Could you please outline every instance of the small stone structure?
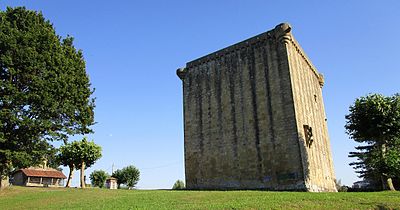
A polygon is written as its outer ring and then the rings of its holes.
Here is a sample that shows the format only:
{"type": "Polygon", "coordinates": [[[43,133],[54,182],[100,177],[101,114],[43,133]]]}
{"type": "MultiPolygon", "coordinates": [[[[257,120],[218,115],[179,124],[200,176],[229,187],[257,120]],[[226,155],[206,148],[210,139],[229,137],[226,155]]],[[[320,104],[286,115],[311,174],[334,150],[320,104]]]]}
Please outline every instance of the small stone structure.
{"type": "Polygon", "coordinates": [[[111,189],[117,189],[118,187],[117,183],[117,179],[113,177],[110,177],[106,179],[106,185],[105,183],[106,188],[111,189]]]}
{"type": "Polygon", "coordinates": [[[64,182],[64,179],[66,179],[66,177],[62,172],[55,169],[49,168],[43,168],[31,167],[29,168],[21,169],[13,173],[13,177],[12,182],[13,185],[25,186],[44,187],[62,187],[64,182]]]}
{"type": "Polygon", "coordinates": [[[291,33],[291,26],[285,23],[277,26],[272,30],[187,63],[185,68],[178,69],[177,74],[182,81],[183,87],[185,170],[187,189],[255,189],[311,191],[315,192],[326,191],[336,191],[334,180],[335,179],[324,107],[322,96],[323,76],[319,74],[291,33]]]}

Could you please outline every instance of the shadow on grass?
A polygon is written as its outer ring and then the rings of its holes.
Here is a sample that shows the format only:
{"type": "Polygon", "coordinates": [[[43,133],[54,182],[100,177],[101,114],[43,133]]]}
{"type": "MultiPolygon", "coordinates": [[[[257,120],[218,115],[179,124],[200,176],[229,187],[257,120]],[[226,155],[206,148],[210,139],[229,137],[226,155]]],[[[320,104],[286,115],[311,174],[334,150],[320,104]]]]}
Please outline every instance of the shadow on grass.
{"type": "Polygon", "coordinates": [[[389,210],[393,209],[388,207],[384,204],[379,204],[381,205],[377,205],[376,208],[376,209],[383,210],[389,210]]]}

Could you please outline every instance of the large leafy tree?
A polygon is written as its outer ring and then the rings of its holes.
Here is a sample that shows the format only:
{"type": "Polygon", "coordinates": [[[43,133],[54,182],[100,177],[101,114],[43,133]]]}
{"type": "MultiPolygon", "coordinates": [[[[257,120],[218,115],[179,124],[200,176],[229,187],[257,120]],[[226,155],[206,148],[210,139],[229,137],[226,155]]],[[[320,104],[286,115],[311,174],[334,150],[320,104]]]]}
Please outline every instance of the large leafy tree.
{"type": "Polygon", "coordinates": [[[109,175],[104,171],[102,170],[95,170],[90,174],[90,178],[92,185],[96,187],[103,188],[106,180],[109,175]]]}
{"type": "Polygon", "coordinates": [[[378,94],[371,94],[364,97],[358,98],[350,108],[350,114],[346,115],[346,126],[347,132],[353,140],[363,144],[355,148],[359,151],[349,153],[351,157],[356,157],[359,161],[351,163],[360,175],[362,177],[380,176],[384,190],[385,189],[395,190],[392,182],[392,178],[400,177],[400,95],[398,94],[388,97],[378,94]]]}
{"type": "Polygon", "coordinates": [[[81,51],[74,48],[72,36],[63,39],[57,35],[51,23],[40,13],[28,10],[23,7],[16,8],[8,8],[4,11],[0,11],[0,175],[5,177],[12,169],[34,165],[42,161],[45,154],[52,147],[49,141],[63,140],[66,142],[69,135],[92,133],[90,127],[94,122],[93,112],[95,100],[90,97],[92,93],[88,76],[85,69],[85,62],[81,51]]]}

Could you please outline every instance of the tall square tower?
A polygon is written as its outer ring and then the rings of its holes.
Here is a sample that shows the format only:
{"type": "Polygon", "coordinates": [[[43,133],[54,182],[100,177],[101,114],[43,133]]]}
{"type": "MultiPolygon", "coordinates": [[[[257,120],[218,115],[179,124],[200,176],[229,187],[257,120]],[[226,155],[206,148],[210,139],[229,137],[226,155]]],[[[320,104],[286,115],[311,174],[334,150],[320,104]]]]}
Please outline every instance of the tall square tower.
{"type": "Polygon", "coordinates": [[[322,94],[323,79],[294,38],[289,24],[283,23],[274,29],[187,63],[185,68],[178,69],[177,74],[182,81],[184,104],[184,140],[186,184],[188,189],[250,189],[318,191],[336,191],[333,166],[322,94]]]}

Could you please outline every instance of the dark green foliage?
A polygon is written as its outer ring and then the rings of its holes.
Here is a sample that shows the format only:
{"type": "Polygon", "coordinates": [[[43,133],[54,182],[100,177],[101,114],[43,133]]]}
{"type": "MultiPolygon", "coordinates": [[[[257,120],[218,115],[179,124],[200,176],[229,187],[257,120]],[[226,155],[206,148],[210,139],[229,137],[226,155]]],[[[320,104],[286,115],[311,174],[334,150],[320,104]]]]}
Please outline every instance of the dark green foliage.
{"type": "Polygon", "coordinates": [[[51,23],[43,17],[41,13],[27,10],[21,6],[16,8],[9,8],[5,11],[0,11],[0,174],[5,175],[12,169],[30,166],[41,162],[46,154],[52,147],[47,141],[62,140],[66,142],[68,136],[78,134],[85,134],[93,132],[89,127],[94,123],[94,99],[89,98],[93,92],[85,68],[85,62],[81,51],[74,49],[72,36],[64,39],[57,35],[51,23]]]}
{"type": "Polygon", "coordinates": [[[174,184],[172,188],[174,190],[181,190],[185,189],[185,185],[183,181],[179,180],[177,180],[174,184]]]}
{"type": "Polygon", "coordinates": [[[103,188],[106,180],[109,175],[104,171],[102,170],[95,170],[90,174],[90,178],[91,182],[94,187],[98,187],[103,188]]]}
{"type": "Polygon", "coordinates": [[[140,178],[140,172],[135,166],[131,165],[130,166],[124,167],[124,168],[120,170],[115,170],[117,171],[113,172],[112,177],[117,178],[118,189],[119,187],[120,189],[120,185],[123,184],[127,185],[130,188],[132,188],[136,185],[140,178]]]}
{"type": "Polygon", "coordinates": [[[51,168],[58,169],[56,170],[62,171],[62,168],[60,166],[61,164],[59,159],[58,158],[58,153],[59,149],[55,148],[52,146],[47,150],[47,154],[44,155],[44,158],[47,162],[47,166],[51,168]]]}
{"type": "Polygon", "coordinates": [[[400,177],[400,95],[397,94],[390,97],[386,97],[379,94],[372,94],[365,97],[361,97],[356,100],[354,105],[350,106],[350,114],[346,115],[347,122],[345,128],[352,139],[364,145],[356,147],[357,152],[351,152],[349,157],[356,157],[358,161],[351,164],[362,177],[373,179],[379,177],[383,182],[384,188],[394,189],[390,179],[400,177]]]}

